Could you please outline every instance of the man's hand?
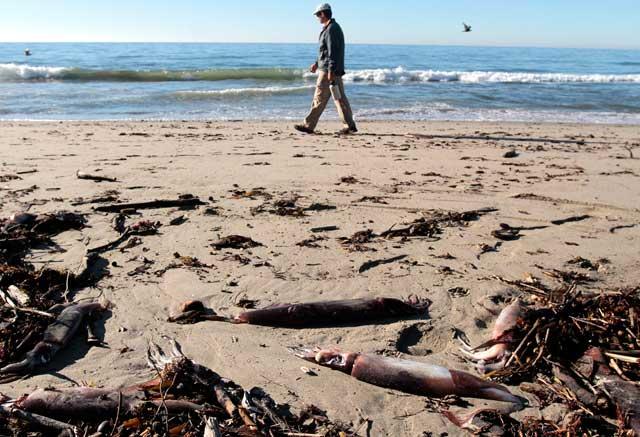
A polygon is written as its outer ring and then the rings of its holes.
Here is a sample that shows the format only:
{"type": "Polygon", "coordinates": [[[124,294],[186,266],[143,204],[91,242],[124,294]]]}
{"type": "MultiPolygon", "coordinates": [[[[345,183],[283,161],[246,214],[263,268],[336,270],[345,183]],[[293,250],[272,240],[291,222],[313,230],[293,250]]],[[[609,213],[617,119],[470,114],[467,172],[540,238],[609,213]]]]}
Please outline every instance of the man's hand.
{"type": "Polygon", "coordinates": [[[331,84],[335,79],[335,74],[331,71],[329,71],[328,74],[328,80],[331,84]]]}
{"type": "Polygon", "coordinates": [[[310,72],[312,73],[316,73],[318,68],[318,67],[317,63],[315,63],[310,66],[310,72]]]}

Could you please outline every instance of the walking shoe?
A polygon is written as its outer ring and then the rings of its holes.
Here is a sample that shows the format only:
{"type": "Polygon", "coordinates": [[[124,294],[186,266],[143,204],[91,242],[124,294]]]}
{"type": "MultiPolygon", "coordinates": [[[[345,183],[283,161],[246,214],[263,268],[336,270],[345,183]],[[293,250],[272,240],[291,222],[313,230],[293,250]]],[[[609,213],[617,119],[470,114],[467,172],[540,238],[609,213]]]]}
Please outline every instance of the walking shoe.
{"type": "Polygon", "coordinates": [[[294,130],[295,129],[300,132],[302,132],[308,134],[313,134],[314,132],[314,130],[307,127],[308,126],[298,124],[296,125],[294,125],[294,130]]]}
{"type": "Polygon", "coordinates": [[[350,127],[352,128],[345,128],[341,129],[338,133],[342,135],[347,135],[355,133],[359,132],[357,131],[359,130],[355,127],[350,127]]]}

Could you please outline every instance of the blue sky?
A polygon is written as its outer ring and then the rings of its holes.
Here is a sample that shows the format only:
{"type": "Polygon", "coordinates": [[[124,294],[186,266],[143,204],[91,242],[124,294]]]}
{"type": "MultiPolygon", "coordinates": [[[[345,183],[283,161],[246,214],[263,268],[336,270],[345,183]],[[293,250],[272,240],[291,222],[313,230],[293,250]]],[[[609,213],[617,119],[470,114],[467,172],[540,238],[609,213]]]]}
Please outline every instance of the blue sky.
{"type": "MultiPolygon", "coordinates": [[[[349,43],[430,44],[526,46],[640,48],[640,0],[394,0],[337,0],[332,3],[338,20],[344,27],[349,43]],[[475,30],[469,34],[460,33],[462,20],[472,24],[475,30]]],[[[319,0],[125,0],[0,0],[0,42],[46,41],[102,41],[259,42],[314,42],[319,30],[311,14],[319,0]]]]}

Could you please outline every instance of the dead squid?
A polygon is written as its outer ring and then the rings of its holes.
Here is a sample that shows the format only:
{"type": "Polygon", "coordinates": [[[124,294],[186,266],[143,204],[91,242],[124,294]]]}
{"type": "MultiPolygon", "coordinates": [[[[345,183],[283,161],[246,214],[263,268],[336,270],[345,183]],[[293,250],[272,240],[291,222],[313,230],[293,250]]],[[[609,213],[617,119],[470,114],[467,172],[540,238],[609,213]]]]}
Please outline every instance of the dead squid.
{"type": "Polygon", "coordinates": [[[463,342],[463,348],[460,349],[464,354],[468,358],[477,364],[478,371],[483,374],[495,370],[504,368],[511,354],[510,346],[513,344],[513,332],[522,313],[522,307],[518,298],[515,301],[502,310],[495,322],[492,334],[491,340],[476,348],[472,348],[467,344],[463,342]]]}
{"type": "MultiPolygon", "coordinates": [[[[430,301],[412,296],[405,300],[390,298],[360,299],[329,301],[295,304],[277,304],[261,309],[244,312],[233,318],[207,314],[201,305],[195,305],[193,301],[183,307],[189,309],[184,312],[192,321],[194,308],[198,308],[202,313],[200,320],[210,320],[225,321],[238,324],[248,324],[275,327],[300,328],[315,326],[333,326],[348,323],[368,323],[378,320],[397,317],[418,316],[424,315],[428,309],[430,301]]],[[[180,315],[169,318],[169,321],[180,321],[180,315]]]]}
{"type": "Polygon", "coordinates": [[[513,394],[504,386],[488,381],[483,380],[466,372],[451,370],[431,364],[370,354],[344,352],[337,348],[322,349],[290,348],[291,352],[302,359],[346,373],[359,380],[374,385],[417,395],[437,397],[452,395],[493,400],[513,403],[522,406],[524,401],[513,394]]]}
{"type": "Polygon", "coordinates": [[[30,373],[37,367],[49,363],[57,352],[66,346],[78,330],[86,317],[90,314],[107,310],[109,304],[104,304],[96,302],[78,303],[67,306],[60,312],[55,321],[48,326],[44,333],[43,339],[29,352],[26,355],[25,359],[19,362],[8,365],[0,369],[0,375],[21,375],[30,373]]]}

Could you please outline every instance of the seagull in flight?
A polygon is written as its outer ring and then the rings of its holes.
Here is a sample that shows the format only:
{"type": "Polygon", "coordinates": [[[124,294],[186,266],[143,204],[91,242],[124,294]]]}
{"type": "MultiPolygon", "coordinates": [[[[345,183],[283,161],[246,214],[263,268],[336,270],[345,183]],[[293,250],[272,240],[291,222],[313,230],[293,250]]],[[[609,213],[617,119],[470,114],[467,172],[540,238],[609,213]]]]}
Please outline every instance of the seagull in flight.
{"type": "Polygon", "coordinates": [[[467,33],[472,31],[472,27],[469,25],[463,22],[462,25],[463,23],[464,28],[463,33],[467,33]]]}

